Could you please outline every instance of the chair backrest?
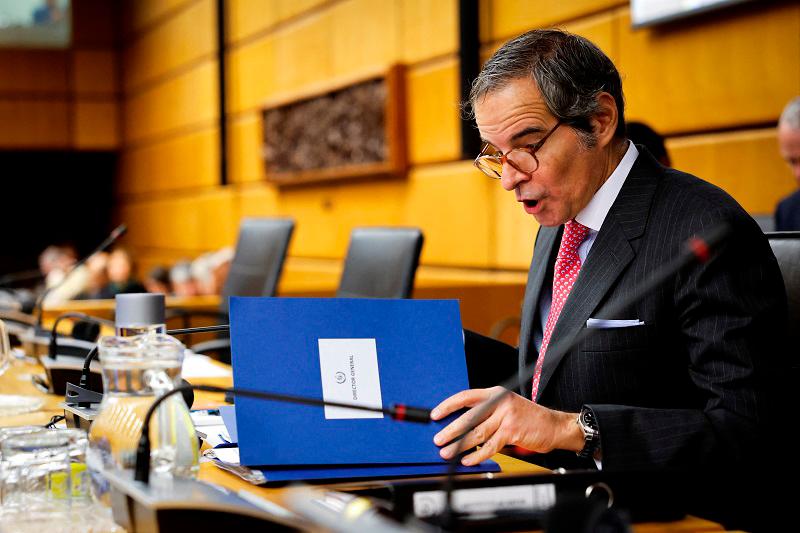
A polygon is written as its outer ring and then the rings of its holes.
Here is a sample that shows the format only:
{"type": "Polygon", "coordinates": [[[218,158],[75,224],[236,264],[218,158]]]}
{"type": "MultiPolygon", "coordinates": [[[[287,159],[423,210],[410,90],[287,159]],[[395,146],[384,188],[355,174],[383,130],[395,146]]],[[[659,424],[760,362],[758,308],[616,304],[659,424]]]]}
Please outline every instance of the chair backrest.
{"type": "Polygon", "coordinates": [[[337,297],[409,298],[413,290],[415,275],[423,242],[423,233],[417,228],[393,228],[365,227],[353,229],[342,275],[337,293],[337,297]]]}
{"type": "Polygon", "coordinates": [[[800,230],[790,232],[777,232],[765,233],[778,262],[784,281],[787,294],[789,321],[789,338],[790,346],[797,346],[800,342],[800,230]]]}
{"type": "Polygon", "coordinates": [[[275,296],[276,290],[294,227],[294,221],[290,219],[251,218],[241,221],[238,239],[233,260],[222,292],[221,305],[222,310],[228,312],[228,296],[275,296]]]}

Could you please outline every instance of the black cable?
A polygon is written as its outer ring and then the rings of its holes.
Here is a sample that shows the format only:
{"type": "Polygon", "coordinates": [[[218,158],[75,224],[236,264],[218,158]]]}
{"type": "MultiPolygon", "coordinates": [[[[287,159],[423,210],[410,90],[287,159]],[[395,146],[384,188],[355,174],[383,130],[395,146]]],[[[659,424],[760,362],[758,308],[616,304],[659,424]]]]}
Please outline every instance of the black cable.
{"type": "Polygon", "coordinates": [[[64,319],[72,319],[89,322],[103,326],[103,325],[114,328],[114,324],[112,321],[92,316],[79,312],[70,312],[57,316],[50,333],[51,336],[49,350],[49,356],[51,359],[55,359],[57,354],[57,328],[60,322],[64,319]]]}

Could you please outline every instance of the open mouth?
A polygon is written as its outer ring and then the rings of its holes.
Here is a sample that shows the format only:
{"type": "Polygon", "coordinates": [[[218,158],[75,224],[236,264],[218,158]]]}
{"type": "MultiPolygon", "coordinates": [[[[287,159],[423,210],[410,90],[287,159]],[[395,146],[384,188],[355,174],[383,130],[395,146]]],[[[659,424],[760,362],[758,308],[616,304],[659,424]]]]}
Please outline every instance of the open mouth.
{"type": "Polygon", "coordinates": [[[538,200],[523,200],[524,205],[529,208],[534,208],[538,204],[538,200]]]}

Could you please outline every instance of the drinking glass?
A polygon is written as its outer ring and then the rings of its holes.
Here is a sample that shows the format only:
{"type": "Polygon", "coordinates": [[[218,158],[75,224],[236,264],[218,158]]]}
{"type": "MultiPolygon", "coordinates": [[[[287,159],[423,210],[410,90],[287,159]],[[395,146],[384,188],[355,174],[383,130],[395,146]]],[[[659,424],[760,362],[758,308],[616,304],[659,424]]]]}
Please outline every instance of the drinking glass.
{"type": "MultiPolygon", "coordinates": [[[[8,416],[21,414],[34,411],[40,408],[43,403],[42,399],[37,397],[14,395],[0,394],[0,416],[8,416]]],[[[10,344],[6,327],[3,321],[0,319],[0,376],[9,368],[11,360],[11,355],[10,344]]]]}

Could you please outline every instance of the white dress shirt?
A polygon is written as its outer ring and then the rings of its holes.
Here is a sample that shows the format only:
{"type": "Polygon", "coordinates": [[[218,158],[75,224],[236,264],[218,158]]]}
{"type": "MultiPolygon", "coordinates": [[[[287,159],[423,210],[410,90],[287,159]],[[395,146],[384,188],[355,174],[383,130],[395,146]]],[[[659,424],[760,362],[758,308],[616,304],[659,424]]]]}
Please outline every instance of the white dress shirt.
{"type": "MultiPolygon", "coordinates": [[[[586,261],[590,250],[603,223],[619,193],[639,153],[633,143],[629,141],[628,149],[618,165],[609,177],[598,190],[586,206],[576,215],[575,220],[589,228],[588,236],[578,248],[578,253],[582,266],[586,261]]],[[[535,328],[533,339],[537,352],[540,350],[544,331],[552,302],[552,283],[546,283],[540,295],[539,306],[540,323],[535,328]]]]}

